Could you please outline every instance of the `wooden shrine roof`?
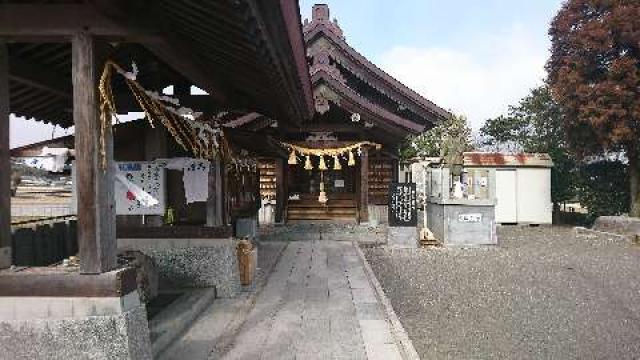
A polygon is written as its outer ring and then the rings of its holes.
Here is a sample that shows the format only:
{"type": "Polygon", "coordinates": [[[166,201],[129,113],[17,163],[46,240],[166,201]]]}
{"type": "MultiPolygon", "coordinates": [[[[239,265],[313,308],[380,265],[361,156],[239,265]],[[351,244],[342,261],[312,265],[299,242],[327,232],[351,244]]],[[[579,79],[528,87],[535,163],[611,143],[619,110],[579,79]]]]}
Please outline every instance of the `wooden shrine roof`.
{"type": "MultiPolygon", "coordinates": [[[[229,0],[207,1],[183,0],[96,0],[92,1],[36,0],[8,0],[0,3],[0,40],[8,41],[10,61],[10,109],[12,113],[66,127],[72,126],[71,36],[81,30],[87,31],[105,40],[107,47],[104,51],[126,68],[135,60],[140,70],[139,82],[150,90],[159,91],[164,87],[179,82],[193,84],[208,92],[209,96],[193,98],[193,103],[207,108],[193,107],[198,111],[234,110],[259,113],[286,123],[299,123],[310,118],[313,112],[313,99],[297,0],[229,0]]],[[[133,102],[126,102],[122,111],[139,111],[133,102]]]]}
{"type": "MultiPolygon", "coordinates": [[[[368,112],[373,113],[395,126],[399,126],[409,133],[419,132],[429,128],[452,114],[417,93],[376,66],[348,44],[343,33],[336,20],[331,20],[328,6],[324,4],[314,5],[311,21],[305,20],[303,29],[308,55],[312,58],[311,73],[315,91],[319,84],[332,84],[333,88],[347,94],[353,101],[355,96],[363,99],[359,103],[368,108],[368,112]]],[[[316,105],[318,102],[318,93],[316,92],[316,105]]]]}

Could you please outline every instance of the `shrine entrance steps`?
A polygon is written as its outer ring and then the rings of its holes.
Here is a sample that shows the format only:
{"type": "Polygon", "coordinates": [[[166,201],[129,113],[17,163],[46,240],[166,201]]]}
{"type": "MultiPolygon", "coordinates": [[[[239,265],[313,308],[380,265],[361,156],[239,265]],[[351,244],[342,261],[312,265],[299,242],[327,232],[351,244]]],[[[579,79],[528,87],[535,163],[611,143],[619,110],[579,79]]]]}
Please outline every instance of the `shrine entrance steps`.
{"type": "Polygon", "coordinates": [[[308,222],[289,223],[281,225],[261,225],[259,229],[259,241],[305,241],[314,240],[337,241],[353,241],[365,244],[385,244],[387,240],[388,227],[382,224],[375,226],[329,222],[308,221],[308,222]]]}
{"type": "Polygon", "coordinates": [[[321,204],[316,197],[304,197],[299,200],[289,200],[287,210],[287,219],[289,223],[304,222],[330,222],[356,224],[357,222],[358,211],[355,199],[331,199],[325,204],[321,204]]]}

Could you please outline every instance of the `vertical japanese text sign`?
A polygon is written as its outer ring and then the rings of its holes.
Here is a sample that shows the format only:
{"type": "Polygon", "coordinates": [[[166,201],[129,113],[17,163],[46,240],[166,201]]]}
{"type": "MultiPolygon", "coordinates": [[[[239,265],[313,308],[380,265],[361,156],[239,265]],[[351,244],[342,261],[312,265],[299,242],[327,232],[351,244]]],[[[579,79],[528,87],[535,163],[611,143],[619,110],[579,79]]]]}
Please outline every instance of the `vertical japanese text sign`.
{"type": "Polygon", "coordinates": [[[410,183],[401,184],[397,183],[391,183],[389,190],[389,201],[388,214],[390,226],[410,227],[417,226],[417,198],[416,183],[410,183]]]}

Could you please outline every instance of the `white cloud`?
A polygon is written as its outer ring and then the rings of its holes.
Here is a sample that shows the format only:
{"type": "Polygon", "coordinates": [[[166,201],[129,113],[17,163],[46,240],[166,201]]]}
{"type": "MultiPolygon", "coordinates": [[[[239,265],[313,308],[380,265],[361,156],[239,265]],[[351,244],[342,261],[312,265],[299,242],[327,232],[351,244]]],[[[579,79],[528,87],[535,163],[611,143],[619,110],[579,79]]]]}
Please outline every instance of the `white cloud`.
{"type": "Polygon", "coordinates": [[[523,97],[528,94],[530,89],[541,84],[545,74],[544,65],[548,56],[548,43],[545,36],[535,36],[520,26],[515,25],[507,31],[497,34],[481,34],[470,40],[465,49],[447,48],[424,48],[396,47],[381,55],[380,66],[399,80],[440,106],[467,116],[474,130],[480,128],[485,120],[506,112],[508,105],[515,104],[523,97]]]}

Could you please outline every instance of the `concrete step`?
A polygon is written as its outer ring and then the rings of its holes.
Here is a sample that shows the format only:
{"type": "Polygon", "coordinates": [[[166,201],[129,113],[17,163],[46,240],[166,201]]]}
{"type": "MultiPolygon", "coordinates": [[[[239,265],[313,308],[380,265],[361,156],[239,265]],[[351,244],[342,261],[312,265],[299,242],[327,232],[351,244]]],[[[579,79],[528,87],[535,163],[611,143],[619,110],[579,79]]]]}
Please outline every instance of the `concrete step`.
{"type": "Polygon", "coordinates": [[[216,296],[216,292],[214,288],[209,288],[205,289],[196,289],[189,291],[173,302],[165,309],[149,321],[149,327],[152,345],[152,351],[154,358],[159,356],[169,345],[181,335],[202,312],[214,302],[216,296]]]}

